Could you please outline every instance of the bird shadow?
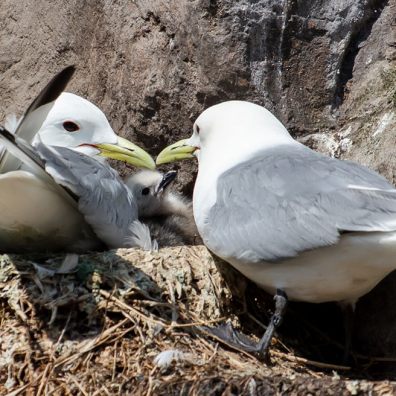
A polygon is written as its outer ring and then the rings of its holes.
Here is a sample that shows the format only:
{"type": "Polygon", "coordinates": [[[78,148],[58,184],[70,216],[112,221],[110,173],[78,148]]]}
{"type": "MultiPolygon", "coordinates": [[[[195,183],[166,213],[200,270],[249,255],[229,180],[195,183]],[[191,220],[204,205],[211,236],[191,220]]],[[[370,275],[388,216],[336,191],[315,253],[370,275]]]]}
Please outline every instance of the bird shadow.
{"type": "MultiPolygon", "coordinates": [[[[31,336],[31,340],[44,337],[54,349],[59,343],[78,345],[97,338],[110,326],[127,317],[118,298],[121,295],[127,295],[129,300],[144,300],[159,301],[161,297],[161,287],[146,273],[118,255],[116,251],[105,251],[78,256],[78,263],[75,267],[71,266],[68,270],[59,272],[64,265],[65,254],[33,254],[26,255],[6,254],[0,255],[0,305],[11,316],[18,318],[18,326],[22,326],[31,336]],[[118,301],[118,305],[113,301],[118,301]]],[[[34,348],[48,356],[49,348],[44,349],[41,342],[36,342],[34,348]]],[[[165,316],[171,316],[171,312],[161,313],[165,316]]]]}

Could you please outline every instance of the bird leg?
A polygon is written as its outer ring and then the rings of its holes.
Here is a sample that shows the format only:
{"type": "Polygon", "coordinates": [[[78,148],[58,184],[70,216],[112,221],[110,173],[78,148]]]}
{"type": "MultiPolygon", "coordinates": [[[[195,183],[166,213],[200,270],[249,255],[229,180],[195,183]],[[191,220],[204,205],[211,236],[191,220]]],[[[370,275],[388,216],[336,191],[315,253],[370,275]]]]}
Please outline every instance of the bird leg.
{"type": "Polygon", "coordinates": [[[222,341],[226,344],[236,349],[255,354],[261,359],[266,360],[270,343],[273,336],[274,331],[278,328],[282,321],[285,309],[288,301],[286,293],[278,288],[274,297],[275,303],[275,311],[271,318],[270,322],[261,340],[257,344],[245,335],[235,330],[229,322],[223,325],[214,328],[210,328],[205,326],[200,326],[199,329],[222,341]]]}
{"type": "Polygon", "coordinates": [[[268,355],[268,351],[270,344],[272,338],[275,331],[280,325],[282,323],[283,317],[288,301],[286,293],[282,289],[277,289],[276,293],[274,297],[275,303],[275,311],[272,316],[269,324],[263,336],[257,345],[257,352],[260,358],[267,360],[268,355]]]}
{"type": "Polygon", "coordinates": [[[349,357],[351,354],[351,346],[352,336],[354,325],[354,318],[355,304],[344,303],[346,304],[339,304],[342,310],[344,318],[344,348],[343,363],[346,364],[348,363],[349,357]]]}

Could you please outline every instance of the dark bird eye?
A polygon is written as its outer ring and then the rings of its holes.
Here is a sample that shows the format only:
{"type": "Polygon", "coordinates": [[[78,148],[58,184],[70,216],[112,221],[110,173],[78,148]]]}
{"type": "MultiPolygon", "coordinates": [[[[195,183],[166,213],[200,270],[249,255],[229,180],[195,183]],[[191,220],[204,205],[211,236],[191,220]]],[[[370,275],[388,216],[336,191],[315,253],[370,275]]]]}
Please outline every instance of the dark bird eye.
{"type": "Polygon", "coordinates": [[[142,191],[142,195],[148,195],[150,191],[150,189],[146,187],[147,188],[143,188],[142,191]]]}
{"type": "Polygon", "coordinates": [[[196,131],[198,135],[200,133],[200,129],[198,125],[196,125],[196,131]]]}
{"type": "Polygon", "coordinates": [[[70,132],[74,132],[80,129],[78,125],[75,123],[71,121],[66,121],[63,123],[63,127],[66,131],[70,132]]]}

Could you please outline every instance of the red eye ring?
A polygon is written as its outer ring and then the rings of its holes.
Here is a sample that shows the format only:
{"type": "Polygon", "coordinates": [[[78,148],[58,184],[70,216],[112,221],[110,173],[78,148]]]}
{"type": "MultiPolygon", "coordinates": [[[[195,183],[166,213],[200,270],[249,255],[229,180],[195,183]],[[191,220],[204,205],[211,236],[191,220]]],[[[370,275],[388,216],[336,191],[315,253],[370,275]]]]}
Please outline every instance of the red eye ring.
{"type": "Polygon", "coordinates": [[[75,132],[79,130],[80,128],[75,122],[71,121],[66,121],[62,123],[64,129],[69,132],[75,132]]]}

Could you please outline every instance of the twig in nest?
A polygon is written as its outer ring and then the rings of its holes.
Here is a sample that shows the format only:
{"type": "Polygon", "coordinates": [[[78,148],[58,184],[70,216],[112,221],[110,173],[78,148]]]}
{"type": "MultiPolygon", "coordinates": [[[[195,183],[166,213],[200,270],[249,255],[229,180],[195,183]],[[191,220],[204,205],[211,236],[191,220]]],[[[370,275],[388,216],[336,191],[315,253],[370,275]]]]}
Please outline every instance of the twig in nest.
{"type": "Polygon", "coordinates": [[[100,290],[99,293],[106,298],[112,301],[120,308],[125,309],[134,313],[140,317],[144,320],[163,326],[169,326],[169,324],[165,321],[161,319],[155,319],[151,317],[146,315],[138,310],[123,302],[114,296],[113,296],[109,293],[103,290],[100,290]]]}
{"type": "Polygon", "coordinates": [[[81,384],[77,381],[73,375],[69,374],[68,376],[73,382],[77,387],[81,393],[85,396],[88,396],[88,394],[84,389],[81,384]]]}
{"type": "Polygon", "coordinates": [[[169,279],[167,279],[167,283],[170,297],[172,305],[172,316],[171,327],[177,323],[178,316],[178,312],[177,312],[175,296],[174,292],[173,287],[169,279]]]}
{"type": "MultiPolygon", "coordinates": [[[[135,308],[118,299],[118,298],[103,290],[98,291],[101,295],[115,303],[119,308],[127,310],[132,312],[138,315],[142,319],[155,324],[172,329],[189,327],[202,326],[206,325],[220,322],[226,320],[226,317],[224,317],[212,320],[204,321],[198,321],[189,323],[185,323],[179,324],[174,322],[170,323],[160,318],[153,318],[153,316],[148,316],[135,308]]],[[[172,304],[166,303],[162,303],[166,306],[172,306],[172,304]]]]}
{"type": "Polygon", "coordinates": [[[127,312],[123,311],[122,310],[122,315],[126,318],[130,320],[134,325],[134,328],[138,333],[140,337],[142,343],[146,342],[145,341],[145,338],[142,332],[135,319],[130,315],[127,312]]]}
{"type": "Polygon", "coordinates": [[[51,359],[53,362],[55,353],[61,342],[63,338],[69,324],[71,318],[71,314],[72,312],[70,311],[64,327],[63,328],[59,337],[56,343],[53,348],[51,355],[51,359]]]}
{"type": "Polygon", "coordinates": [[[173,325],[173,328],[183,328],[190,327],[203,326],[220,322],[227,320],[227,317],[222,317],[220,318],[211,320],[201,321],[196,321],[194,322],[177,324],[173,325]]]}
{"type": "Polygon", "coordinates": [[[116,372],[116,365],[117,355],[118,339],[114,344],[113,362],[112,373],[112,381],[113,383],[115,378],[116,372]]]}
{"type": "Polygon", "coordinates": [[[69,312],[69,314],[67,318],[66,323],[62,330],[61,334],[60,334],[58,339],[51,352],[50,360],[51,362],[47,364],[42,375],[40,383],[39,388],[37,391],[37,396],[39,396],[47,384],[52,372],[53,364],[55,360],[55,353],[65,334],[67,328],[69,324],[71,316],[71,312],[69,312]]]}
{"type": "Polygon", "coordinates": [[[45,388],[48,382],[48,380],[50,375],[51,374],[47,375],[49,371],[52,371],[52,364],[50,363],[48,363],[45,368],[44,372],[42,374],[40,383],[36,396],[40,396],[42,392],[45,388]]]}
{"type": "MultiPolygon", "coordinates": [[[[155,301],[156,300],[136,300],[136,305],[140,306],[159,307],[163,307],[172,308],[173,306],[171,303],[155,301]]],[[[125,299],[125,296],[124,297],[125,299]]]]}
{"type": "Polygon", "coordinates": [[[7,396],[17,396],[24,391],[29,387],[30,387],[31,384],[26,384],[21,387],[7,394],[7,396]]]}
{"type": "Polygon", "coordinates": [[[8,303],[11,308],[22,321],[26,323],[28,320],[27,316],[26,315],[21,308],[20,304],[20,300],[17,302],[12,299],[9,299],[8,303]]]}
{"type": "Polygon", "coordinates": [[[131,327],[121,333],[121,335],[117,334],[114,338],[115,331],[120,327],[127,323],[128,319],[124,319],[124,320],[102,332],[102,333],[90,342],[88,344],[83,342],[79,352],[76,353],[70,356],[61,356],[55,361],[54,368],[56,368],[64,364],[70,363],[75,360],[82,355],[105,343],[110,339],[119,338],[123,336],[131,330],[131,327]]]}
{"type": "Polygon", "coordinates": [[[286,353],[284,353],[277,351],[271,351],[271,354],[284,358],[292,362],[300,363],[301,364],[313,366],[318,368],[327,369],[346,371],[351,369],[351,367],[347,366],[333,364],[315,361],[307,359],[286,353]]]}
{"type": "Polygon", "coordinates": [[[217,355],[218,349],[219,344],[217,342],[213,353],[212,352],[212,356],[208,359],[206,363],[209,364],[215,357],[217,355]]]}

